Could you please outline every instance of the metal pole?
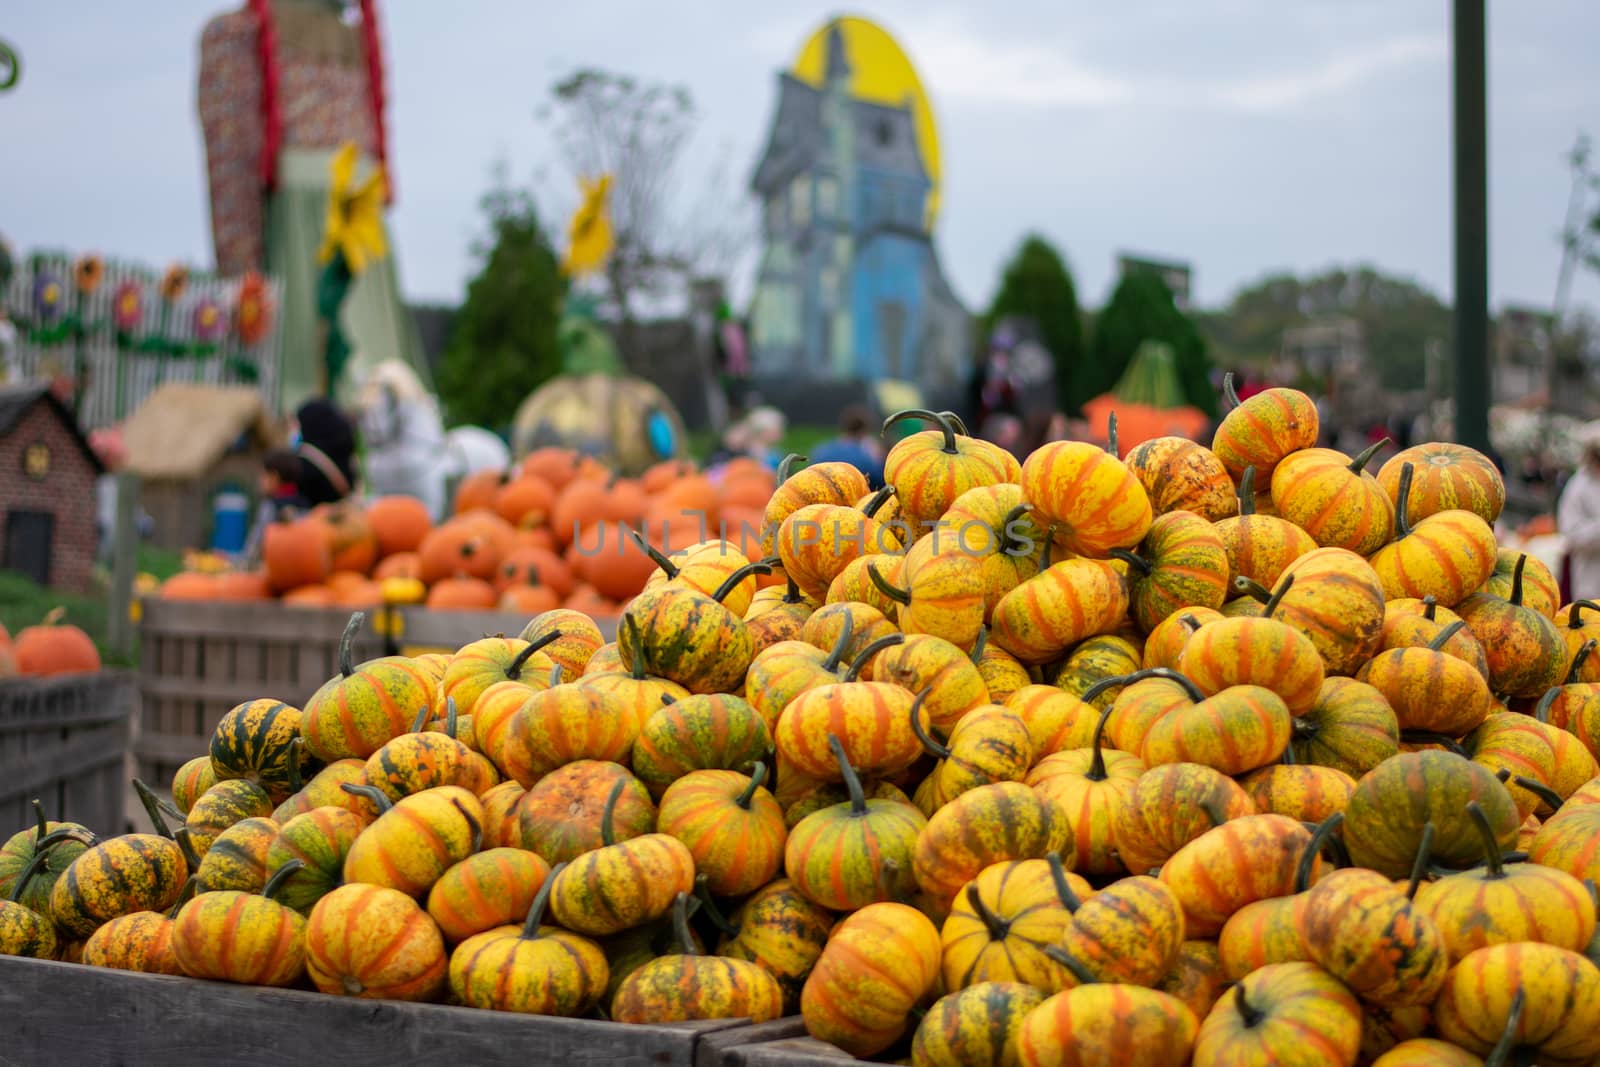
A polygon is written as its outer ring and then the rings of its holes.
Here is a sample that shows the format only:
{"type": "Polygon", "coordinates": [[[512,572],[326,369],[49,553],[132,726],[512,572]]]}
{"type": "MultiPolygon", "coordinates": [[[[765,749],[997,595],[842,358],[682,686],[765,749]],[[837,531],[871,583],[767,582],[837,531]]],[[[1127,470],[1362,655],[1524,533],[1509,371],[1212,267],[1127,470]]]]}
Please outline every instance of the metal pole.
{"type": "Polygon", "coordinates": [[[1455,440],[1484,452],[1489,449],[1488,416],[1490,385],[1488,349],[1488,281],[1485,0],[1453,0],[1454,229],[1456,367],[1455,380],[1455,440]]]}

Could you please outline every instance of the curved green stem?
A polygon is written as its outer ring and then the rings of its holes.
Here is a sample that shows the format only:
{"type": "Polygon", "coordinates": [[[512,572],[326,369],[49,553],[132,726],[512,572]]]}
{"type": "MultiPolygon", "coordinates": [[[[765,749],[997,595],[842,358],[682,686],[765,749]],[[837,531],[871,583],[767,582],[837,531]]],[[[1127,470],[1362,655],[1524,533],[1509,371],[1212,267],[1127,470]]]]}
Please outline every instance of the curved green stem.
{"type": "Polygon", "coordinates": [[[186,826],[178,828],[173,837],[185,859],[187,869],[192,873],[197,872],[201,864],[201,858],[194,848],[189,828],[186,826]]]}
{"type": "Polygon", "coordinates": [[[1458,633],[1466,626],[1465,621],[1459,619],[1445,627],[1427,643],[1426,648],[1437,653],[1458,633]]]}
{"type": "Polygon", "coordinates": [[[1377,452],[1391,443],[1390,438],[1386,437],[1370,445],[1355,457],[1348,467],[1351,473],[1359,475],[1377,452]]]}
{"type": "Polygon", "coordinates": [[[636,651],[630,671],[631,677],[636,681],[644,681],[647,676],[645,669],[644,644],[641,629],[637,620],[632,612],[624,612],[623,621],[628,633],[631,643],[636,651]]]}
{"type": "Polygon", "coordinates": [[[923,409],[906,409],[889,415],[882,425],[880,436],[886,435],[891,427],[901,421],[914,418],[920,421],[933,423],[943,435],[941,451],[948,455],[960,455],[956,442],[956,432],[949,418],[941,414],[923,409]]]}
{"type": "Polygon", "coordinates": [[[562,630],[555,629],[528,643],[526,647],[520,650],[508,665],[504,672],[507,679],[515,681],[521,679],[523,668],[529,658],[563,636],[562,630]]]}
{"type": "Polygon", "coordinates": [[[763,761],[755,761],[749,779],[749,784],[735,799],[736,805],[745,811],[749,811],[754,796],[765,780],[767,775],[767,767],[763,761]]]}
{"type": "Polygon", "coordinates": [[[1072,889],[1066,878],[1066,871],[1058,851],[1050,851],[1045,857],[1059,901],[1067,911],[1074,913],[1082,906],[1082,901],[1072,889]]]}
{"type": "Polygon", "coordinates": [[[600,825],[600,833],[603,846],[608,847],[616,845],[615,832],[615,811],[622,794],[630,778],[622,777],[617,779],[608,794],[602,813],[600,825]]]}
{"type": "Polygon", "coordinates": [[[1092,753],[1091,764],[1084,776],[1088,781],[1101,782],[1107,779],[1103,748],[1104,735],[1107,724],[1115,707],[1115,703],[1101,712],[1093,736],[1091,745],[1092,753]]]}
{"type": "Polygon", "coordinates": [[[1247,1028],[1255,1028],[1267,1019],[1267,1015],[1247,1001],[1243,984],[1239,983],[1234,987],[1235,999],[1235,1006],[1243,1024],[1247,1028]]]}
{"type": "Polygon", "coordinates": [[[1498,840],[1486,814],[1478,802],[1474,800],[1468,802],[1466,809],[1479,835],[1484,852],[1485,864],[1487,869],[1486,880],[1504,878],[1503,855],[1498,840]]]}
{"type": "Polygon", "coordinates": [[[895,492],[894,485],[886,485],[871,496],[861,507],[861,511],[869,518],[875,517],[876,513],[880,510],[895,492]]]}
{"type": "Polygon", "coordinates": [[[1528,558],[1527,553],[1523,553],[1518,556],[1513,572],[1511,592],[1508,602],[1515,606],[1520,606],[1523,601],[1523,583],[1525,566],[1528,558]]]}
{"type": "Polygon", "coordinates": [[[969,658],[975,667],[980,664],[988,641],[989,629],[986,623],[980,629],[969,658]]]}
{"type": "Polygon", "coordinates": [[[1281,604],[1284,597],[1293,587],[1295,580],[1295,576],[1291,574],[1282,577],[1277,587],[1264,602],[1261,618],[1272,618],[1274,614],[1281,604]]]}
{"type": "Polygon", "coordinates": [[[674,899],[672,914],[674,933],[678,941],[681,954],[688,956],[698,955],[689,925],[689,895],[680,891],[674,899]]]}
{"type": "MultiPolygon", "coordinates": [[[[447,713],[445,729],[446,734],[453,739],[457,737],[457,730],[459,723],[458,709],[453,695],[446,698],[446,705],[447,713]]],[[[557,666],[556,670],[561,669],[557,666]]]]}
{"type": "Polygon", "coordinates": [[[1296,894],[1310,889],[1311,875],[1317,861],[1325,847],[1329,844],[1335,831],[1343,824],[1343,812],[1334,812],[1316,826],[1300,857],[1296,869],[1294,885],[1296,894]]]}
{"type": "Polygon", "coordinates": [[[161,836],[169,839],[173,839],[173,833],[166,821],[157,798],[151,789],[139,779],[134,778],[131,783],[141,803],[152,822],[156,833],[161,836]]]}
{"type": "Polygon", "coordinates": [[[1579,682],[1581,671],[1585,663],[1596,648],[1598,642],[1594,638],[1585,641],[1574,655],[1565,679],[1565,684],[1575,684],[1579,682]]]}
{"type": "Polygon", "coordinates": [[[722,912],[710,893],[708,876],[702,873],[695,876],[695,889],[701,908],[720,933],[730,938],[738,937],[741,928],[733,924],[722,912]]]}
{"type": "Polygon", "coordinates": [[[1148,577],[1154,570],[1153,564],[1135,553],[1125,549],[1115,548],[1109,551],[1110,557],[1123,562],[1143,576],[1148,577]]]}
{"type": "Polygon", "coordinates": [[[822,668],[831,673],[837,672],[845,654],[854,636],[854,628],[853,613],[847,609],[843,613],[840,632],[833,646],[822,663],[822,668]]]}
{"type": "Polygon", "coordinates": [[[286,862],[267,879],[260,893],[264,897],[272,900],[286,881],[294,874],[305,867],[304,861],[296,857],[290,859],[286,862]]]}
{"type": "Polygon", "coordinates": [[[166,917],[170,920],[175,920],[185,904],[192,900],[199,890],[198,877],[194,874],[190,874],[186,879],[184,884],[180,889],[178,896],[166,913],[166,917]]]}
{"type": "Polygon", "coordinates": [[[30,801],[36,817],[35,848],[50,831],[48,818],[39,798],[34,798],[30,801]]]}
{"type": "Polygon", "coordinates": [[[1093,984],[1098,981],[1097,977],[1075,958],[1056,945],[1048,945],[1043,948],[1043,954],[1069,971],[1079,983],[1085,985],[1093,984]]]}
{"type": "Polygon", "coordinates": [[[1398,496],[1395,511],[1395,541],[1401,540],[1410,534],[1412,530],[1409,520],[1409,496],[1414,476],[1414,465],[1406,461],[1402,466],[1397,492],[1398,496]]]}
{"type": "Polygon", "coordinates": [[[1600,605],[1591,600],[1581,599],[1573,602],[1570,606],[1567,622],[1568,628],[1576,630],[1583,629],[1584,625],[1579,612],[1583,609],[1600,611],[1600,605]]]}
{"type": "Polygon", "coordinates": [[[548,874],[532,902],[520,936],[524,940],[536,939],[554,884],[558,877],[568,866],[568,862],[562,862],[554,867],[548,874]]]}
{"type": "Polygon", "coordinates": [[[1003,919],[993,911],[983,899],[975,880],[967,885],[966,894],[968,902],[974,912],[984,924],[992,941],[1004,941],[1009,935],[1010,923],[1003,919]]]}
{"type": "Polygon", "coordinates": [[[1565,800],[1554,790],[1539,781],[1526,776],[1516,776],[1511,779],[1514,784],[1533,795],[1554,811],[1561,808],[1565,800]]]}
{"type": "Polygon", "coordinates": [[[851,806],[851,816],[865,816],[869,811],[860,779],[850,762],[841,742],[836,735],[829,734],[830,748],[838,764],[851,806]]]}
{"type": "Polygon", "coordinates": [[[341,637],[338,654],[341,677],[349,678],[354,671],[352,644],[365,619],[365,613],[356,610],[351,616],[341,637]]]}
{"type": "Polygon", "coordinates": [[[1239,407],[1242,402],[1239,397],[1234,384],[1234,376],[1232,371],[1227,371],[1224,376],[1222,391],[1230,409],[1239,407]]]}
{"type": "Polygon", "coordinates": [[[678,578],[680,570],[669,558],[658,549],[648,543],[647,539],[637,530],[630,526],[624,526],[627,532],[637,545],[666,575],[669,581],[678,578]]]}
{"type": "Polygon", "coordinates": [[[1554,702],[1560,694],[1564,686],[1552,686],[1543,695],[1535,707],[1532,715],[1540,722],[1548,723],[1551,710],[1554,702]]]}
{"type": "MultiPolygon", "coordinates": [[[[1510,1004],[1506,1021],[1499,1039],[1484,1061],[1484,1067],[1505,1067],[1516,1048],[1515,1039],[1520,1027],[1525,1006],[1525,989],[1519,986],[1514,993],[1510,1004]]],[[[1524,1063],[1535,1064],[1536,1059],[1519,1057],[1518,1064],[1524,1063]]]]}
{"type": "Polygon", "coordinates": [[[346,782],[339,787],[345,792],[368,800],[375,805],[380,816],[388,811],[393,807],[393,803],[388,796],[376,787],[369,785],[362,785],[346,782]]]}
{"type": "Polygon", "coordinates": [[[301,764],[305,747],[304,735],[297,735],[292,738],[287,747],[287,763],[286,770],[289,788],[291,793],[299,793],[304,787],[304,782],[301,764]]]}
{"type": "Polygon", "coordinates": [[[937,759],[949,759],[952,749],[934,740],[923,723],[922,711],[925,699],[932,687],[925,687],[916,696],[910,712],[911,728],[920,745],[927,754],[937,759]]]}
{"type": "Polygon", "coordinates": [[[1406,898],[1414,900],[1417,891],[1427,872],[1431,862],[1431,847],[1437,831],[1433,820],[1428,820],[1424,826],[1406,892],[1406,898]]]}
{"type": "Polygon", "coordinates": [[[950,411],[943,411],[939,413],[951,422],[951,424],[958,434],[962,436],[970,436],[968,429],[962,419],[957,413],[950,411]]]}
{"type": "Polygon", "coordinates": [[[1114,458],[1120,458],[1118,434],[1118,424],[1116,412],[1114,410],[1108,413],[1108,433],[1106,451],[1114,458]]]}
{"type": "Polygon", "coordinates": [[[1410,744],[1437,745],[1452,753],[1470,759],[1470,754],[1455,738],[1436,732],[1421,730],[1403,730],[1400,734],[1400,741],[1410,744]]]}
{"type": "Polygon", "coordinates": [[[720,604],[727,596],[745,580],[753,575],[760,574],[770,574],[773,568],[771,564],[763,560],[748,564],[733,571],[713,593],[711,598],[720,604]]]}
{"type": "Polygon", "coordinates": [[[808,458],[797,453],[789,453],[782,460],[779,465],[776,476],[776,484],[781,486],[793,475],[793,468],[796,463],[804,464],[808,462],[808,458]]]}
{"type": "Polygon", "coordinates": [[[904,605],[910,605],[912,597],[910,592],[891,585],[881,574],[878,570],[875,561],[869,560],[865,567],[868,578],[881,594],[892,601],[904,605]]]}
{"type": "Polygon", "coordinates": [[[1248,517],[1256,515],[1256,491],[1255,487],[1256,469],[1253,465],[1245,468],[1241,476],[1237,495],[1240,517],[1248,517]]]}
{"type": "Polygon", "coordinates": [[[872,642],[862,649],[851,662],[848,669],[843,677],[843,681],[848,682],[856,681],[867,663],[880,652],[886,649],[903,643],[906,635],[898,632],[880,638],[872,642]]]}
{"type": "Polygon", "coordinates": [[[1195,703],[1199,703],[1206,699],[1205,694],[1190,680],[1175,669],[1164,667],[1154,667],[1133,672],[1127,675],[1103,679],[1093,685],[1080,696],[1085,703],[1092,703],[1099,696],[1111,688],[1133,684],[1144,680],[1159,679],[1175,683],[1183,689],[1187,697],[1195,703]]]}
{"type": "Polygon", "coordinates": [[[424,704],[416,715],[408,732],[411,733],[422,733],[426,725],[431,718],[432,710],[431,706],[424,704]]]}
{"type": "Polygon", "coordinates": [[[1424,618],[1431,622],[1436,621],[1437,600],[1434,595],[1429,594],[1422,599],[1424,609],[1422,613],[1424,618]]]}

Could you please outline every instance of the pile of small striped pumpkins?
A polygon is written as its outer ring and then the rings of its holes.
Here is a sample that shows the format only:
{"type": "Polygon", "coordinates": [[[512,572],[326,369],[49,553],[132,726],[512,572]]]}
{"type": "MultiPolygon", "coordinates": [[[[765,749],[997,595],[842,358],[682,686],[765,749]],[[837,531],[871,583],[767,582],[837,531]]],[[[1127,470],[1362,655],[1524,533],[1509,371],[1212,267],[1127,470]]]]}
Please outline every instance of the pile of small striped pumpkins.
{"type": "Polygon", "coordinates": [[[0,873],[21,903],[0,906],[3,950],[243,982],[311,985],[333,995],[434,999],[489,1009],[639,1021],[801,1015],[810,1034],[855,1055],[928,1065],[1600,1065],[1600,952],[1594,899],[1600,849],[1600,607],[1557,604],[1551,578],[1534,560],[1501,554],[1492,531],[1504,488],[1485,458],[1452,444],[1422,444],[1369,474],[1361,458],[1318,449],[1315,406],[1301,393],[1276,388],[1234,407],[1211,446],[1156,439],[1121,457],[1080,442],[1048,443],[1021,464],[934,412],[887,457],[887,492],[871,499],[854,468],[824,463],[789,473],[766,505],[768,543],[680,551],[630,604],[613,645],[579,612],[541,613],[517,639],[486,638],[444,655],[350,663],[300,710],[265,699],[235,709],[171,787],[179,831],[95,840],[84,827],[44,822],[7,843],[0,873]],[[757,589],[764,570],[781,572],[783,587],[757,589]]]}
{"type": "Polygon", "coordinates": [[[687,461],[662,462],[636,479],[619,478],[601,462],[566,449],[544,447],[505,470],[485,470],[469,476],[457,487],[452,516],[435,526],[422,502],[406,495],[320,506],[302,517],[273,524],[263,534],[260,568],[241,571],[199,559],[152,590],[152,595],[169,600],[254,600],[277,598],[289,606],[373,609],[384,603],[421,603],[433,610],[500,611],[528,616],[561,606],[601,618],[616,617],[620,605],[639,592],[658,562],[626,531],[643,525],[651,547],[681,548],[705,538],[711,530],[761,527],[762,509],[774,490],[774,473],[755,459],[734,459],[715,482],[687,461]]]}

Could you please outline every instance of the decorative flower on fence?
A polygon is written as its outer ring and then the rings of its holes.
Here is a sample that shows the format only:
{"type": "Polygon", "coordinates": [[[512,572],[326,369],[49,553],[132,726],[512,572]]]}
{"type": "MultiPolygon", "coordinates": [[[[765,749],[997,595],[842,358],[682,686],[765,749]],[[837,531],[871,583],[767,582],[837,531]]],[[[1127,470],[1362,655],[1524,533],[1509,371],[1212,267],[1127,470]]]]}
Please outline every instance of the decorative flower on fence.
{"type": "Polygon", "coordinates": [[[236,330],[242,344],[247,347],[258,344],[270,330],[272,310],[270,306],[265,281],[260,275],[252,271],[244,276],[239,289],[236,308],[236,330]]]}
{"type": "Polygon", "coordinates": [[[226,329],[226,322],[221,305],[213,298],[205,297],[195,306],[193,314],[193,330],[196,340],[204,344],[214,344],[220,340],[226,329]]]}
{"type": "Polygon", "coordinates": [[[92,295],[99,287],[104,277],[104,261],[98,256],[93,254],[80,257],[75,266],[75,282],[78,292],[84,296],[92,295]]]}
{"type": "Polygon", "coordinates": [[[142,317],[142,289],[136,281],[128,280],[118,285],[113,295],[112,318],[114,329],[120,334],[129,334],[139,327],[142,317]]]}
{"type": "Polygon", "coordinates": [[[160,295],[164,301],[173,302],[179,299],[186,290],[188,283],[188,270],[181,264],[173,264],[165,271],[160,284],[160,295]]]}
{"type": "Polygon", "coordinates": [[[60,280],[53,275],[41,271],[35,278],[33,292],[36,317],[42,322],[54,321],[61,314],[64,302],[64,288],[60,280]]]}

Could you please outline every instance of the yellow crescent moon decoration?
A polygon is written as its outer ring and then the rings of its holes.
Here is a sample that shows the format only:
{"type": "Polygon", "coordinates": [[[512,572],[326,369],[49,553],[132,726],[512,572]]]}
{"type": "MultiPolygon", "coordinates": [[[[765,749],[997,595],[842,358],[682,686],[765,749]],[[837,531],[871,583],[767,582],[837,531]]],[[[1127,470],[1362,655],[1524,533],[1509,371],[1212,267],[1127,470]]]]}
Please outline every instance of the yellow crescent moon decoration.
{"type": "Polygon", "coordinates": [[[828,32],[836,23],[841,30],[851,71],[850,93],[854,97],[876,103],[899,106],[910,100],[918,148],[931,183],[925,225],[931,230],[940,206],[941,170],[936,125],[928,97],[909,58],[887,31],[867,19],[846,15],[820,27],[804,45],[791,70],[793,77],[818,88],[823,84],[828,32]]]}

